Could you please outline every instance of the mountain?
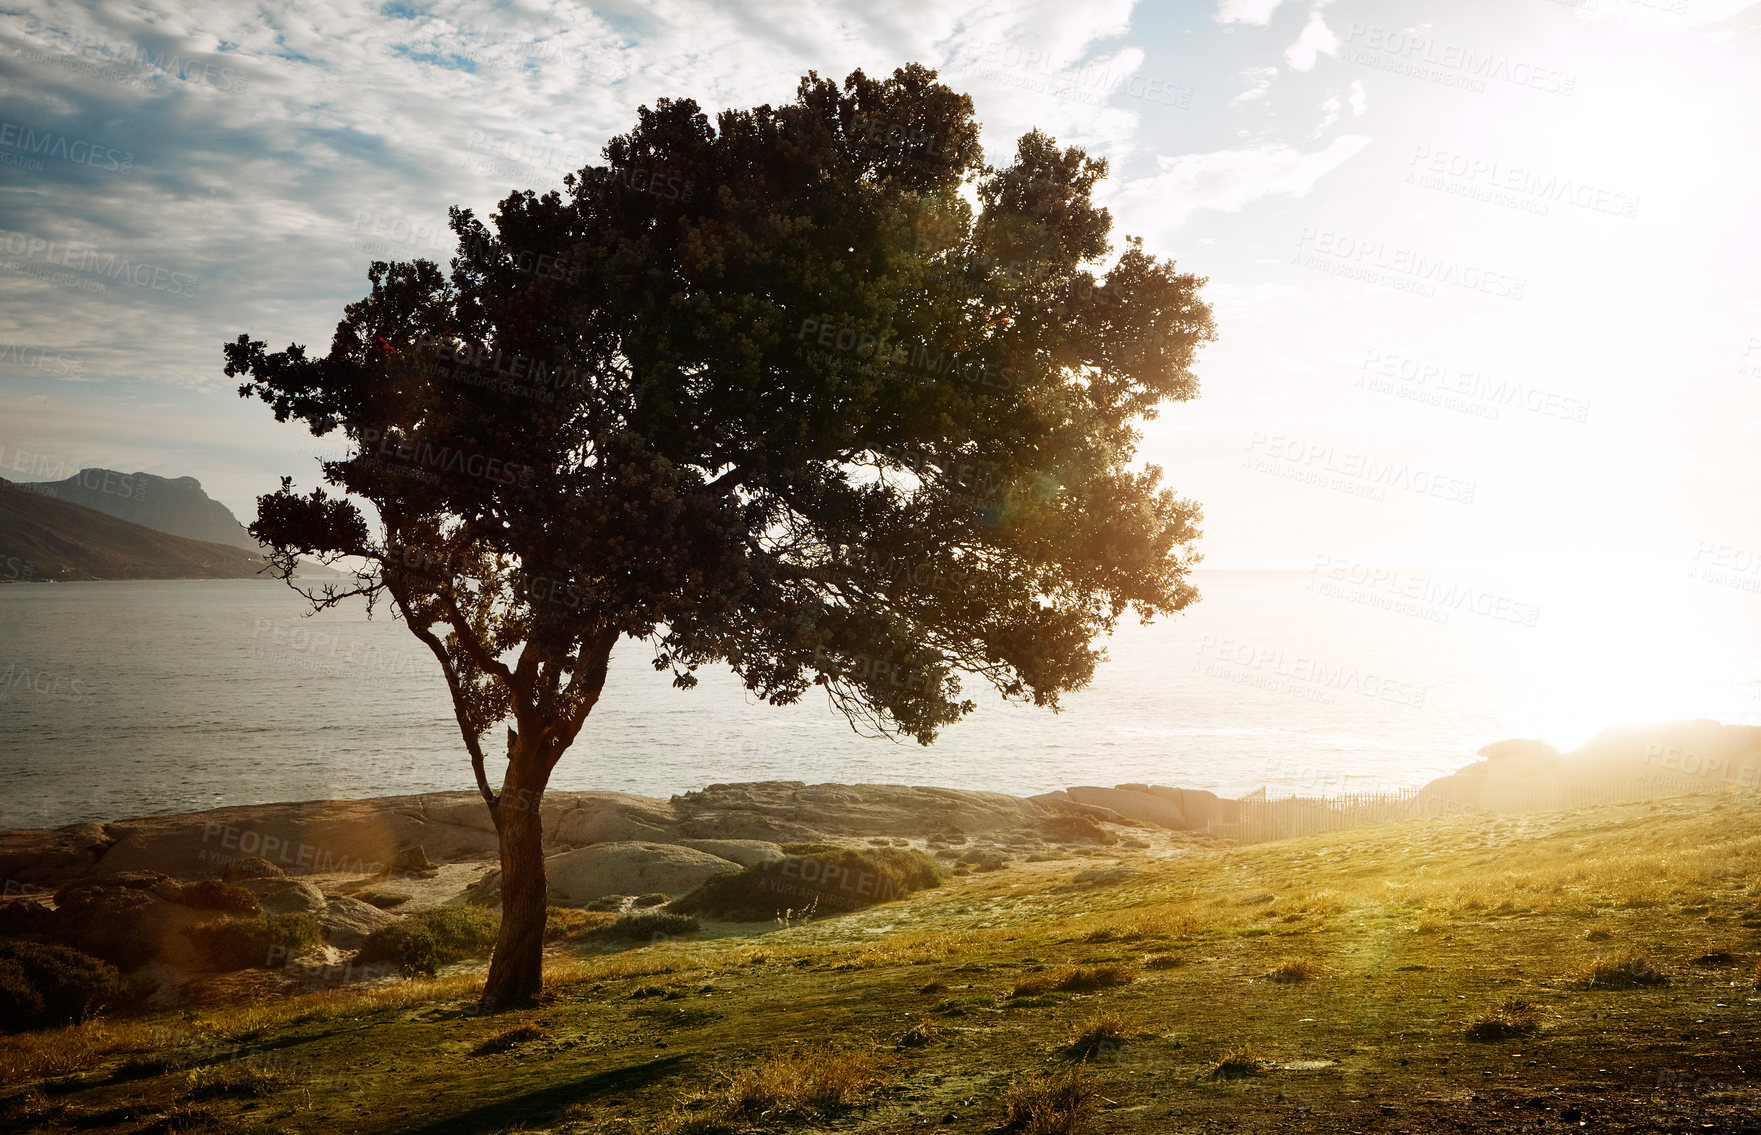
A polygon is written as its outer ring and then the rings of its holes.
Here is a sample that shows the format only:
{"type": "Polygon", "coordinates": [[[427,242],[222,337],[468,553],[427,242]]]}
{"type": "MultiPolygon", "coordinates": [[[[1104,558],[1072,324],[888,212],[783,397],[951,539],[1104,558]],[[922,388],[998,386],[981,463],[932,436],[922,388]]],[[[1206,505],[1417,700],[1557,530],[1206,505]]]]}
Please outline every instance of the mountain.
{"type": "Polygon", "coordinates": [[[167,478],[140,472],[129,474],[103,468],[87,468],[62,481],[26,483],[28,490],[81,506],[109,516],[188,539],[223,544],[256,552],[262,550],[225,505],[208,497],[194,477],[167,478]]]}
{"type": "Polygon", "coordinates": [[[123,520],[0,478],[0,580],[59,580],[221,578],[257,578],[267,562],[260,553],[222,544],[187,539],[123,520]]]}

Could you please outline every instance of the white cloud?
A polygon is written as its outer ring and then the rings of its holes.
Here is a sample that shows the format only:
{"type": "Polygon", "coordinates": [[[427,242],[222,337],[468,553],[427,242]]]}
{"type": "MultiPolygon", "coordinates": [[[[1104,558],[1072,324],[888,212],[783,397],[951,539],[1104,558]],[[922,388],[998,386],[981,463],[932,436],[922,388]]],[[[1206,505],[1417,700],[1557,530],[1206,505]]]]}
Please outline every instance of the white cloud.
{"type": "Polygon", "coordinates": [[[1215,18],[1216,22],[1226,24],[1239,22],[1264,27],[1269,21],[1283,0],[1219,0],[1218,8],[1215,18]]]}
{"type": "Polygon", "coordinates": [[[1364,83],[1360,80],[1353,80],[1350,86],[1349,95],[1349,103],[1351,111],[1354,117],[1363,115],[1367,108],[1367,98],[1364,83]]]}
{"type": "Polygon", "coordinates": [[[1336,95],[1331,93],[1322,105],[1323,117],[1313,132],[1309,135],[1311,138],[1318,137],[1339,120],[1342,104],[1336,95]]]}
{"type": "Polygon", "coordinates": [[[1346,162],[1370,141],[1366,135],[1343,135],[1322,150],[1306,154],[1282,144],[1200,154],[1158,158],[1158,174],[1128,182],[1107,197],[1107,203],[1124,222],[1122,230],[1137,233],[1170,231],[1202,208],[1233,214],[1255,200],[1273,196],[1302,197],[1326,174],[1346,162]]]}
{"type": "Polygon", "coordinates": [[[1297,41],[1286,50],[1286,60],[1295,70],[1307,72],[1313,68],[1320,53],[1335,54],[1341,45],[1341,40],[1329,29],[1318,7],[1311,14],[1309,21],[1297,41]]]}
{"type": "Polygon", "coordinates": [[[1233,99],[1230,105],[1242,105],[1262,98],[1269,90],[1278,73],[1278,69],[1273,66],[1246,68],[1239,76],[1248,80],[1250,85],[1233,99]]]}

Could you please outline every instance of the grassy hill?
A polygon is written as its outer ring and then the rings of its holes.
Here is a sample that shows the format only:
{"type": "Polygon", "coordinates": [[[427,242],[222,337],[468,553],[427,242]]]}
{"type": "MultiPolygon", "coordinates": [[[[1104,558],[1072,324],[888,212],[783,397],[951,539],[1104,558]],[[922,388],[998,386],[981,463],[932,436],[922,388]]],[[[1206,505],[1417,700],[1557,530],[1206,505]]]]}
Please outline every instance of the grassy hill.
{"type": "Polygon", "coordinates": [[[266,562],[260,554],[235,547],[187,539],[122,520],[64,500],[60,500],[0,479],[0,580],[60,580],[214,578],[256,578],[266,562]]]}
{"type": "Polygon", "coordinates": [[[0,1130],[702,1134],[739,1132],[1067,1132],[1737,1130],[1758,1112],[1749,1042],[1761,1024],[1754,965],[1761,954],[1761,819],[1755,795],[1723,795],[1531,815],[1423,821],[1244,848],[1158,843],[1119,854],[1007,865],[854,914],[790,926],[709,924],[695,937],[613,949],[587,936],[556,943],[545,1004],[491,1017],[472,1009],[482,963],[457,965],[433,978],[251,1002],[240,985],[211,1008],[0,1039],[0,1130]]]}

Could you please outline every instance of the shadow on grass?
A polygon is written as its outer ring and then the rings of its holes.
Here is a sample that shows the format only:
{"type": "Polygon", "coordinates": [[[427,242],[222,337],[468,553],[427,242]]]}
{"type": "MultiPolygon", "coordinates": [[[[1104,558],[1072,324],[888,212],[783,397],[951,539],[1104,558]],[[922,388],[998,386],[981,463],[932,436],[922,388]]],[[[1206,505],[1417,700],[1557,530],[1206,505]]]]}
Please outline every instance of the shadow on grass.
{"type": "Polygon", "coordinates": [[[565,1107],[607,1093],[626,1091],[644,1086],[677,1071],[689,1058],[684,1055],[675,1055],[619,1069],[612,1069],[524,1094],[500,1099],[455,1115],[431,1118],[425,1126],[404,1128],[413,1135],[485,1135],[522,1123],[545,1123],[557,1117],[565,1107]]]}

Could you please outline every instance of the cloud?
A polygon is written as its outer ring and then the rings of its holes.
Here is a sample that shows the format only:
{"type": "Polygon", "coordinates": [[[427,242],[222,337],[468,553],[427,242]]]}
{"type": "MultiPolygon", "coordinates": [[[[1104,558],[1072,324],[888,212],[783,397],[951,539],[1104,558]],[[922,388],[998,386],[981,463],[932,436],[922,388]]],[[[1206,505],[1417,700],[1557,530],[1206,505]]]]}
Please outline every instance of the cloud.
{"type": "Polygon", "coordinates": [[[1259,199],[1275,196],[1298,197],[1306,195],[1322,177],[1351,158],[1371,140],[1366,135],[1342,135],[1324,149],[1306,154],[1285,145],[1272,145],[1202,154],[1158,158],[1158,174],[1125,183],[1107,198],[1107,203],[1125,223],[1124,232],[1169,232],[1202,208],[1231,214],[1259,199]]]}
{"type": "Polygon", "coordinates": [[[1326,24],[1318,7],[1311,14],[1309,21],[1297,41],[1286,50],[1286,60],[1294,70],[1306,72],[1314,67],[1320,53],[1335,54],[1341,45],[1341,41],[1326,24]]]}
{"type": "Polygon", "coordinates": [[[1216,22],[1226,24],[1239,22],[1259,26],[1267,25],[1283,0],[1219,0],[1218,9],[1215,16],[1216,22]]]}
{"type": "Polygon", "coordinates": [[[1337,96],[1331,93],[1322,105],[1323,116],[1314,131],[1310,133],[1311,138],[1318,137],[1339,120],[1342,105],[1337,96]]]}
{"type": "Polygon", "coordinates": [[[1367,98],[1364,83],[1360,80],[1352,80],[1349,91],[1349,106],[1354,117],[1363,115],[1367,108],[1367,98]]]}
{"type": "Polygon", "coordinates": [[[1269,90],[1278,73],[1278,69],[1273,66],[1247,68],[1240,73],[1240,77],[1249,80],[1250,86],[1231,100],[1231,105],[1242,105],[1262,98],[1269,90]]]}

